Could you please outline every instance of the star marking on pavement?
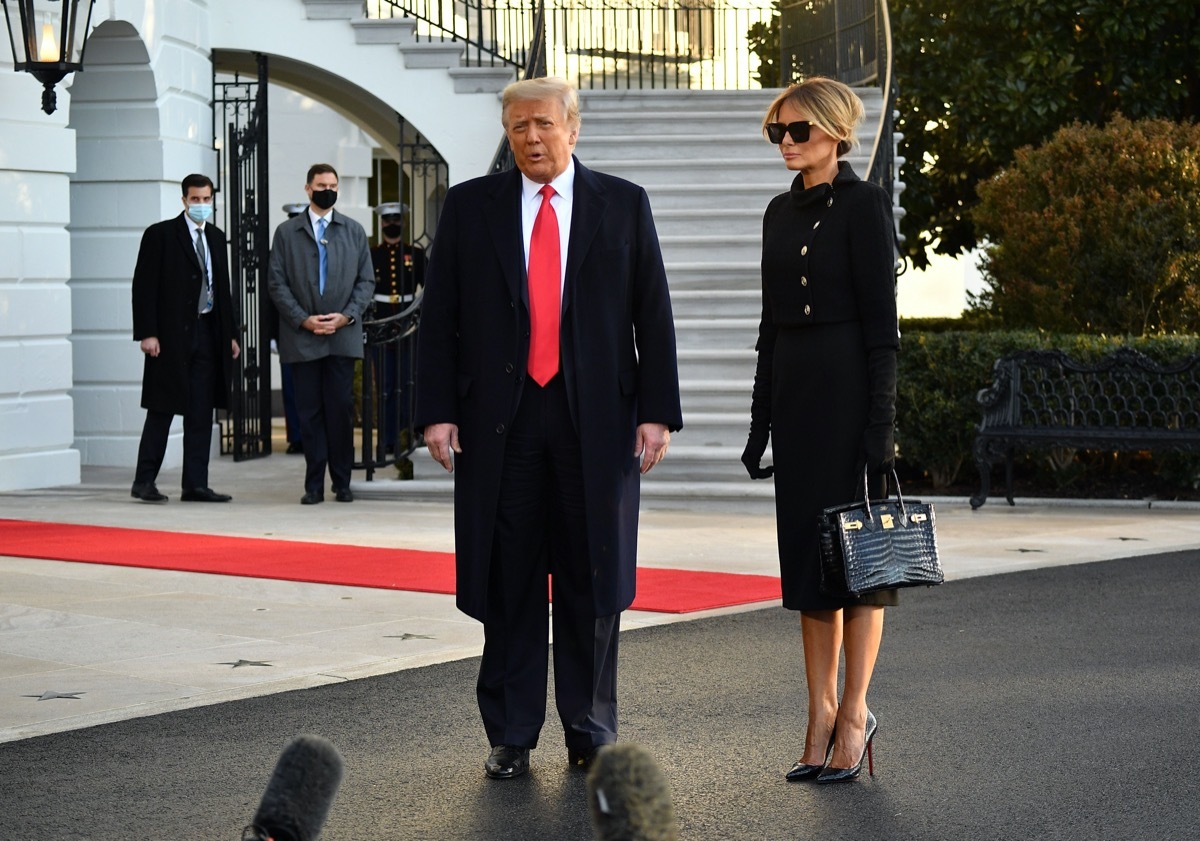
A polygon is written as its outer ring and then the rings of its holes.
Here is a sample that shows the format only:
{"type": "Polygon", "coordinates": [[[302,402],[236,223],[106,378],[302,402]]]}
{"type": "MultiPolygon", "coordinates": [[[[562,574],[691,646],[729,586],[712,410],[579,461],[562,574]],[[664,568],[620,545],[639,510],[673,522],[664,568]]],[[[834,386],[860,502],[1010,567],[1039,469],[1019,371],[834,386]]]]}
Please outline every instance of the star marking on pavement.
{"type": "Polygon", "coordinates": [[[405,633],[400,635],[385,635],[385,638],[396,638],[401,640],[422,639],[432,639],[436,638],[431,635],[405,633]]]}
{"type": "Polygon", "coordinates": [[[239,659],[238,661],[232,662],[222,662],[217,665],[229,665],[234,668],[245,666],[273,667],[273,664],[265,661],[251,661],[243,659],[239,659]]]}
{"type": "Polygon", "coordinates": [[[86,693],[82,691],[66,692],[46,691],[39,695],[25,695],[21,697],[34,698],[40,701],[60,699],[75,700],[82,700],[78,696],[86,693]]]}

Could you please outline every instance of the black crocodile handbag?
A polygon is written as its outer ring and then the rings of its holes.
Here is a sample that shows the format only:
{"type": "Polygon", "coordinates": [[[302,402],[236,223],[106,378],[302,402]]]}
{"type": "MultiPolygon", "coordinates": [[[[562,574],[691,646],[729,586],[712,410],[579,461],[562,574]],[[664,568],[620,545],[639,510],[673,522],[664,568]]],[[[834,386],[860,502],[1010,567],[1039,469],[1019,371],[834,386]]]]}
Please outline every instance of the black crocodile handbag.
{"type": "Polygon", "coordinates": [[[894,472],[897,498],[871,501],[867,492],[867,478],[865,470],[863,501],[826,508],[820,518],[821,589],[826,595],[851,598],[880,590],[941,584],[944,579],[937,548],[933,504],[904,499],[894,472]]]}

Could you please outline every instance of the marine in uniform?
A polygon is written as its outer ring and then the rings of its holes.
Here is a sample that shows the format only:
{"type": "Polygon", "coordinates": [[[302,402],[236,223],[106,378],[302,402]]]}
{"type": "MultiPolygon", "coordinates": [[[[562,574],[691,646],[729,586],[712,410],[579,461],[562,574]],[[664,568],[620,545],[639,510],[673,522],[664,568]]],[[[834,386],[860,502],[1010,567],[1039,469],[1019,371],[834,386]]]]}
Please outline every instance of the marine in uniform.
{"type": "MultiPolygon", "coordinates": [[[[376,206],[380,222],[381,241],[371,250],[376,280],[372,319],[377,321],[404,311],[415,301],[423,286],[426,258],[425,249],[403,242],[404,219],[409,207],[397,201],[376,206]]],[[[407,448],[409,442],[402,437],[408,434],[410,396],[412,385],[414,337],[410,336],[393,343],[367,347],[371,354],[377,388],[382,397],[385,421],[381,430],[386,452],[407,448]]],[[[404,457],[396,462],[402,478],[412,478],[411,461],[404,457]]]]}

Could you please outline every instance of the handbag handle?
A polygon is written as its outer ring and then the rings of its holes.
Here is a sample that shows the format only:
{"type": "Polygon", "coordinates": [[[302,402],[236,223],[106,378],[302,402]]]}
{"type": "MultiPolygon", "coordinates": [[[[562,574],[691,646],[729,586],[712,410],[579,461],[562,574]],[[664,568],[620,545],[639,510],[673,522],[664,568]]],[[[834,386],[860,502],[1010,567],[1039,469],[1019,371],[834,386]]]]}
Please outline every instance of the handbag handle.
{"type": "MultiPolygon", "coordinates": [[[[873,516],[871,510],[871,501],[869,497],[869,474],[866,466],[864,464],[863,475],[863,494],[865,513],[868,520],[873,520],[873,516]]],[[[896,488],[902,523],[907,523],[907,515],[906,508],[897,473],[894,468],[890,472],[896,488]]],[[[885,487],[885,501],[887,497],[885,487]]]]}

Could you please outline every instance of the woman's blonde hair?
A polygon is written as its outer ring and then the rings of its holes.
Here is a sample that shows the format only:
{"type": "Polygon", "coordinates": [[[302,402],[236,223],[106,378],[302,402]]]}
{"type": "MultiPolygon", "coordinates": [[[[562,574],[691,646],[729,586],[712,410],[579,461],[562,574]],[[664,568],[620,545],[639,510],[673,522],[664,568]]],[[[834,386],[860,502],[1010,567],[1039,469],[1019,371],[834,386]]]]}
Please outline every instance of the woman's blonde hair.
{"type": "Polygon", "coordinates": [[[837,155],[841,157],[860,144],[855,130],[864,118],[864,108],[862,102],[852,89],[843,83],[826,77],[814,76],[790,86],[775,98],[769,107],[762,123],[764,134],[767,123],[778,122],[779,112],[786,102],[810,115],[812,122],[832,137],[838,138],[837,155]]]}
{"type": "Polygon", "coordinates": [[[505,87],[502,94],[502,124],[507,130],[507,116],[510,105],[516,102],[530,102],[550,100],[557,100],[561,102],[566,123],[569,128],[577,128],[580,124],[580,114],[577,90],[568,82],[558,77],[539,77],[514,82],[505,87]]]}

